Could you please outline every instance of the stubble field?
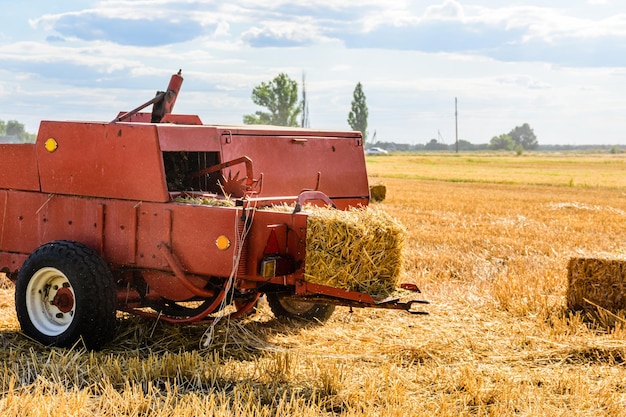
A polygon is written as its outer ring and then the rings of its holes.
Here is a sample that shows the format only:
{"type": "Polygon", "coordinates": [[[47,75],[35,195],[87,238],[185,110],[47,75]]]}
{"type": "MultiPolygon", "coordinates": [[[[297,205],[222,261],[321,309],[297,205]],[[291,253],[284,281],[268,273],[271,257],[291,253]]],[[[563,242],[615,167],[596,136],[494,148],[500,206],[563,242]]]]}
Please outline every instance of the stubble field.
{"type": "Polygon", "coordinates": [[[320,416],[453,416],[476,415],[509,416],[622,416],[626,407],[626,328],[623,320],[606,315],[592,322],[566,310],[567,262],[573,255],[598,257],[626,253],[626,157],[622,155],[438,155],[368,156],[370,182],[387,184],[387,200],[378,204],[404,224],[408,231],[403,281],[417,283],[430,303],[427,316],[412,316],[404,312],[339,308],[324,326],[278,323],[263,304],[256,315],[241,322],[219,323],[212,346],[202,347],[205,326],[173,326],[135,318],[121,319],[117,337],[101,352],[44,348],[20,334],[14,311],[11,286],[0,290],[0,415],[19,416],[88,416],[97,415],[160,416],[320,416]]]}

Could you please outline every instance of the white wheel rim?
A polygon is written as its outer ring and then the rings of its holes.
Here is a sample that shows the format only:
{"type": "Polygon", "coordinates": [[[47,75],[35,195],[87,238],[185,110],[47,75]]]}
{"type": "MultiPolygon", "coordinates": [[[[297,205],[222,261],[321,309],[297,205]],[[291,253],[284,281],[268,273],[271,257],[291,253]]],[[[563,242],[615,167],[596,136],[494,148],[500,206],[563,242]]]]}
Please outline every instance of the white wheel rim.
{"type": "Polygon", "coordinates": [[[55,268],[49,267],[45,267],[35,272],[29,281],[26,292],[26,307],[30,320],[36,329],[45,335],[50,336],[57,336],[64,332],[71,324],[75,315],[76,304],[74,291],[67,277],[62,272],[55,268]]]}

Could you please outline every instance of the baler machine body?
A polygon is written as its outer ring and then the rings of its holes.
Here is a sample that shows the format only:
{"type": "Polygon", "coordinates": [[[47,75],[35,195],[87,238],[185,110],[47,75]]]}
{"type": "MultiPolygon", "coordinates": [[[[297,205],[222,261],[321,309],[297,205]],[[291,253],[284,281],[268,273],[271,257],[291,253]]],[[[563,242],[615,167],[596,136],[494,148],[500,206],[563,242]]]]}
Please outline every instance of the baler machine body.
{"type": "Polygon", "coordinates": [[[411,309],[412,303],[402,303],[395,299],[377,300],[366,294],[308,283],[304,280],[307,216],[302,212],[272,209],[282,204],[332,204],[338,209],[368,205],[369,193],[362,138],[359,132],[337,132],[279,127],[203,125],[198,116],[171,114],[183,78],[175,74],[166,92],[160,92],[152,101],[153,113],[141,113],[142,107],[120,115],[110,123],[42,121],[35,144],[0,144],[0,270],[19,283],[16,298],[17,313],[43,335],[43,341],[62,345],[64,333],[73,331],[72,317],[80,308],[79,296],[71,281],[60,290],[38,278],[26,282],[22,291],[26,310],[42,297],[51,305],[38,312],[19,311],[21,269],[37,261],[28,259],[35,252],[53,245],[83,245],[104,261],[111,273],[116,309],[178,323],[201,321],[230,303],[238,316],[253,307],[261,293],[319,303],[411,309]],[[198,204],[193,201],[213,201],[209,204],[198,204]]]}

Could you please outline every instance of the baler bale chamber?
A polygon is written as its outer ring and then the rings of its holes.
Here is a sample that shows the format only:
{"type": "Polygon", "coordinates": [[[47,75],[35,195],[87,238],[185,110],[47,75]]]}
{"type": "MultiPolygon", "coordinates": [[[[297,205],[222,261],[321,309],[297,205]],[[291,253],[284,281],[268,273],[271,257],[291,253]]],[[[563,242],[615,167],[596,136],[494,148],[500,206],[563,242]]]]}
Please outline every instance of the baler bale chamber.
{"type": "MultiPolygon", "coordinates": [[[[323,321],[329,317],[335,305],[399,309],[419,313],[420,300],[401,301],[396,292],[402,245],[402,227],[384,213],[369,209],[369,191],[361,133],[263,126],[204,125],[198,116],[171,113],[183,81],[180,73],[174,74],[167,89],[134,110],[122,112],[110,123],[42,121],[35,144],[0,145],[0,164],[22,170],[0,170],[0,213],[4,213],[0,234],[0,269],[16,283],[16,309],[23,332],[43,343],[69,347],[81,338],[88,347],[99,348],[113,336],[117,310],[174,323],[194,323],[212,320],[217,313],[238,317],[253,309],[259,297],[265,293],[275,316],[323,321]],[[329,213],[344,214],[333,219],[329,213]],[[152,105],[152,113],[142,111],[152,105]]],[[[420,292],[414,284],[401,285],[404,291],[420,292]]]]}

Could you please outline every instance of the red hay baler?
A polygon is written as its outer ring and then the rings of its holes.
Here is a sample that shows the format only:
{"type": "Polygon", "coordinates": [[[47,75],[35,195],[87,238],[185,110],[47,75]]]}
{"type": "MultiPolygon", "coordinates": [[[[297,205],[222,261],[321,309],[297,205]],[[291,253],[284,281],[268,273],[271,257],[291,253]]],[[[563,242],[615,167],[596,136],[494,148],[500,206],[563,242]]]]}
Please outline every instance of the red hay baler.
{"type": "MultiPolygon", "coordinates": [[[[422,300],[376,299],[368,294],[305,282],[307,214],[298,211],[303,204],[331,205],[340,210],[369,204],[369,191],[361,133],[261,126],[235,126],[203,125],[198,116],[171,113],[183,80],[180,73],[173,75],[167,90],[130,112],[121,113],[111,122],[74,122],[42,121],[35,144],[0,144],[0,268],[15,284],[15,307],[23,332],[46,345],[71,346],[81,339],[88,348],[99,348],[115,335],[116,309],[172,323],[190,323],[208,321],[227,305],[233,318],[249,312],[264,293],[275,315],[325,321],[337,305],[402,309],[413,313],[422,300]],[[294,211],[259,209],[282,204],[294,205],[294,211]],[[216,204],[193,204],[210,199],[216,204]],[[151,113],[141,111],[152,104],[151,113]]],[[[419,291],[414,285],[403,285],[406,290],[419,291]]]]}

